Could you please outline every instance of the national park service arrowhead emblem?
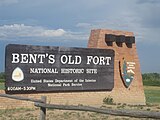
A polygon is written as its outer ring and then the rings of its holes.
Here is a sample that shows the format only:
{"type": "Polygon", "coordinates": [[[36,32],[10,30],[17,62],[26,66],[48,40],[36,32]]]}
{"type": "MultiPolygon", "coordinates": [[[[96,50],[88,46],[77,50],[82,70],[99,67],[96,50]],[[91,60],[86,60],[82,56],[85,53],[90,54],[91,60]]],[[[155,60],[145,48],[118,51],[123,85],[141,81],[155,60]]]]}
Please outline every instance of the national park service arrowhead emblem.
{"type": "Polygon", "coordinates": [[[133,80],[135,75],[135,63],[132,58],[129,59],[128,57],[128,59],[124,57],[123,57],[119,64],[120,64],[120,71],[121,77],[125,86],[127,87],[125,88],[128,88],[133,80]]]}

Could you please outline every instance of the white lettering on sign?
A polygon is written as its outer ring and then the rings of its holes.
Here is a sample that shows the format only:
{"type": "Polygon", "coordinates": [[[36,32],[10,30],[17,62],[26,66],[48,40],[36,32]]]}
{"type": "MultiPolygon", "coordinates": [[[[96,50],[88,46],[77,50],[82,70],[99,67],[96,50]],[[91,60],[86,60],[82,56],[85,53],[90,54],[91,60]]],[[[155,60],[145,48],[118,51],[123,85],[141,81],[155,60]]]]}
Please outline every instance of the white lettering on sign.
{"type": "MultiPolygon", "coordinates": [[[[54,64],[56,61],[56,56],[53,54],[47,54],[49,53],[41,54],[26,54],[12,53],[12,63],[16,64],[20,63],[25,64],[31,63],[29,64],[36,63],[42,64],[46,62],[49,64],[54,64]]],[[[87,57],[86,60],[87,60],[86,63],[88,65],[92,64],[97,65],[110,65],[111,57],[105,56],[85,56],[87,57]]],[[[78,55],[61,55],[59,59],[60,63],[68,65],[80,65],[82,62],[82,57],[78,55]]]]}
{"type": "Polygon", "coordinates": [[[72,68],[68,69],[64,68],[61,68],[61,73],[72,73],[70,74],[75,73],[73,74],[77,73],[80,74],[84,73],[84,69],[77,69],[73,68],[72,70],[72,68]]]}
{"type": "Polygon", "coordinates": [[[127,73],[130,73],[135,74],[134,70],[135,68],[135,62],[127,62],[127,66],[128,64],[127,69],[127,73]]]}
{"type": "Polygon", "coordinates": [[[50,54],[49,56],[46,52],[46,54],[24,54],[12,53],[12,63],[25,63],[23,64],[28,63],[38,63],[43,64],[46,58],[48,58],[48,63],[53,64],[55,63],[55,55],[50,54]]]}
{"type": "Polygon", "coordinates": [[[97,74],[97,69],[86,69],[86,73],[89,74],[97,74]]]}
{"type": "Polygon", "coordinates": [[[12,63],[19,63],[19,54],[17,53],[12,53],[12,63]]]}
{"type": "Polygon", "coordinates": [[[110,65],[111,57],[97,56],[87,56],[87,64],[91,64],[92,63],[96,65],[110,65]]]}
{"type": "Polygon", "coordinates": [[[75,55],[76,56],[68,55],[62,55],[60,59],[62,64],[70,64],[68,65],[73,64],[79,64],[83,61],[82,60],[81,56],[75,55]]]}
{"type": "Polygon", "coordinates": [[[51,73],[58,73],[58,72],[57,68],[30,68],[30,73],[36,73],[37,74],[42,73],[46,74],[51,73]]]}

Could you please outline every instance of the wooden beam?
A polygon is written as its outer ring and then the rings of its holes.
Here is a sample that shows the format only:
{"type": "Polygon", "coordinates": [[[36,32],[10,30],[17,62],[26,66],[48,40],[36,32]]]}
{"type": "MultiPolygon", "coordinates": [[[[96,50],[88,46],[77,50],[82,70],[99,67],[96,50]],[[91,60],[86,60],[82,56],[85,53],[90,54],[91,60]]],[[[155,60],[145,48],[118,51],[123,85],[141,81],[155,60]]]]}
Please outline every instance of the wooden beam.
{"type": "MultiPolygon", "coordinates": [[[[40,120],[46,120],[46,108],[44,107],[40,107],[40,120]]],[[[43,104],[46,104],[46,100],[47,100],[46,96],[41,96],[41,101],[43,101],[43,104]]]]}
{"type": "Polygon", "coordinates": [[[36,101],[35,106],[39,107],[43,107],[53,109],[67,110],[71,110],[84,111],[95,112],[105,114],[107,114],[119,116],[126,116],[140,118],[151,118],[160,119],[160,112],[147,111],[131,110],[119,110],[105,109],[92,107],[86,106],[71,106],[61,105],[49,104],[37,103],[36,101]]]}

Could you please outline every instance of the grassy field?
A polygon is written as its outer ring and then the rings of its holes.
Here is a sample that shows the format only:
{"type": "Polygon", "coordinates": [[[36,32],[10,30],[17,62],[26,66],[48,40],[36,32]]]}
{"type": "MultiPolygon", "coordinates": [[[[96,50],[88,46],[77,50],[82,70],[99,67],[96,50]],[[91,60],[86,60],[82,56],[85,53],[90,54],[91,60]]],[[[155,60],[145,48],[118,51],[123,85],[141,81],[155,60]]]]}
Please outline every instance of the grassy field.
{"type": "MultiPolygon", "coordinates": [[[[152,120],[154,119],[146,118],[138,118],[123,116],[116,116],[104,114],[102,114],[94,112],[78,111],[62,110],[55,110],[47,109],[47,113],[46,120],[152,120]]],[[[17,109],[12,109],[4,110],[0,110],[0,120],[39,120],[39,109],[37,108],[30,109],[24,108],[21,108],[17,109]]],[[[112,106],[110,106],[110,109],[112,109],[112,106]]],[[[140,110],[137,108],[133,108],[138,110],[140,110]]],[[[146,108],[140,108],[143,110],[146,108]]],[[[150,110],[150,108],[146,109],[149,110],[150,110]]],[[[158,111],[159,111],[159,109],[155,110],[158,111]]]]}
{"type": "Polygon", "coordinates": [[[5,88],[4,83],[0,83],[0,90],[4,90],[5,88]]]}
{"type": "Polygon", "coordinates": [[[147,103],[159,103],[160,105],[160,87],[150,86],[144,86],[144,90],[146,98],[147,103]]]}
{"type": "MultiPolygon", "coordinates": [[[[71,111],[59,110],[55,110],[47,109],[47,120],[69,120],[139,120],[139,118],[128,117],[122,116],[117,116],[101,114],[96,113],[92,112],[85,112],[71,111]]],[[[121,104],[109,105],[106,104],[102,105],[102,108],[119,109],[129,109],[151,111],[159,111],[160,113],[160,87],[150,86],[144,86],[144,90],[146,98],[147,103],[148,104],[144,106],[134,105],[121,104]]],[[[30,109],[24,108],[19,108],[17,109],[12,109],[0,110],[0,120],[38,120],[39,118],[39,108],[30,109]]],[[[0,83],[0,88],[1,90],[4,89],[4,83],[0,83]]],[[[149,120],[151,119],[145,118],[141,118],[141,120],[149,120]]]]}

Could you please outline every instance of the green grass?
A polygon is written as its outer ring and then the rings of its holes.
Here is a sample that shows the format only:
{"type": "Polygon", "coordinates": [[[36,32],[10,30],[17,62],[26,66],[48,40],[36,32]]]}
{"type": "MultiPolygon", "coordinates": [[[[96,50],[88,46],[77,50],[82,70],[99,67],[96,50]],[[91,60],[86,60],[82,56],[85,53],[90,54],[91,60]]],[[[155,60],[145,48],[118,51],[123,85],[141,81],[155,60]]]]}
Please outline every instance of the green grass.
{"type": "Polygon", "coordinates": [[[5,81],[5,79],[0,79],[0,83],[4,83],[5,81]]]}
{"type": "Polygon", "coordinates": [[[150,80],[152,79],[146,79],[148,80],[143,80],[143,84],[146,86],[160,86],[160,80],[158,79],[150,80]]]}
{"type": "Polygon", "coordinates": [[[3,109],[5,110],[1,109],[3,110],[0,109],[0,120],[38,120],[38,116],[36,113],[36,116],[33,112],[37,109],[20,108],[17,108],[13,109],[3,109]]]}
{"type": "Polygon", "coordinates": [[[146,102],[149,103],[156,103],[160,104],[160,87],[149,86],[145,86],[144,89],[145,94],[146,98],[146,102]]]}
{"type": "Polygon", "coordinates": [[[0,83],[0,90],[4,90],[5,88],[5,87],[4,83],[0,83]]]}

